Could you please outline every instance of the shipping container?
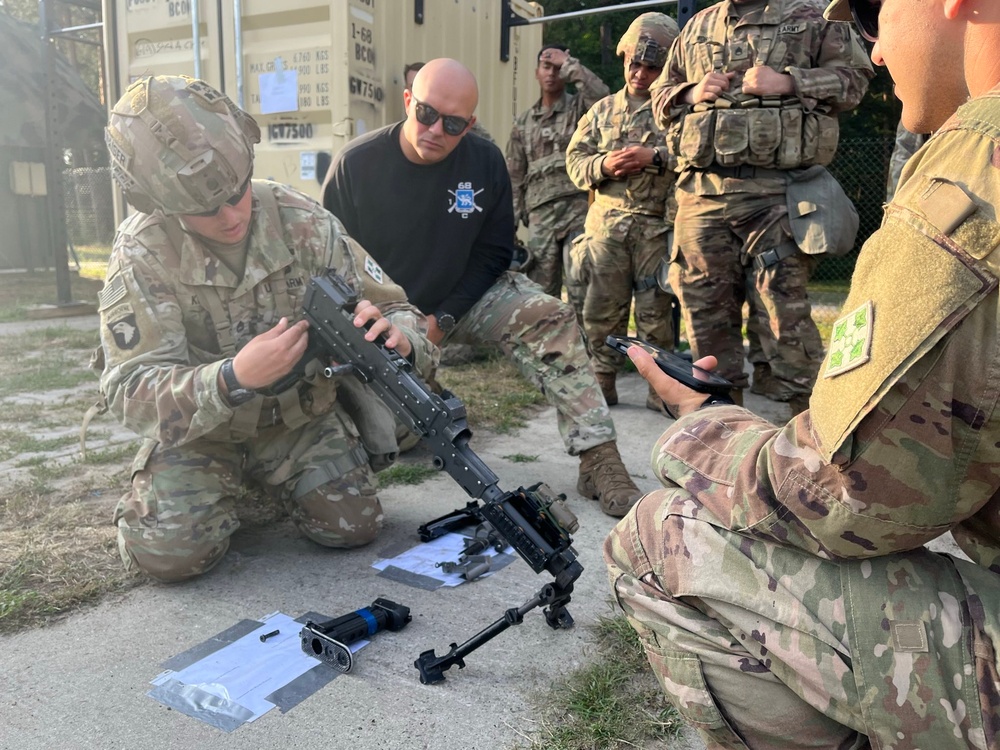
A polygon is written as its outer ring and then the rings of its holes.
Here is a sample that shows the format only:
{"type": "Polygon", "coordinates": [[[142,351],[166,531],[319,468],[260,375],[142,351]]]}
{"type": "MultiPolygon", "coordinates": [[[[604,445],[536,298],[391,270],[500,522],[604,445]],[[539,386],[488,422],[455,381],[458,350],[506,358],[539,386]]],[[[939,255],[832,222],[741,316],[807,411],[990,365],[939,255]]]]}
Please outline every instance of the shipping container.
{"type": "MultiPolygon", "coordinates": [[[[542,43],[541,24],[512,27],[509,32],[509,60],[501,61],[501,0],[292,0],[103,0],[108,61],[108,101],[114,103],[131,81],[148,74],[195,74],[224,91],[259,121],[263,139],[256,152],[255,175],[286,183],[318,198],[323,161],[359,134],[402,119],[403,65],[439,57],[453,57],[465,63],[477,77],[481,91],[477,117],[503,150],[515,115],[535,102],[539,94],[534,76],[535,56],[542,43]]],[[[511,0],[511,8],[524,18],[541,16],[540,4],[511,0]]]]}

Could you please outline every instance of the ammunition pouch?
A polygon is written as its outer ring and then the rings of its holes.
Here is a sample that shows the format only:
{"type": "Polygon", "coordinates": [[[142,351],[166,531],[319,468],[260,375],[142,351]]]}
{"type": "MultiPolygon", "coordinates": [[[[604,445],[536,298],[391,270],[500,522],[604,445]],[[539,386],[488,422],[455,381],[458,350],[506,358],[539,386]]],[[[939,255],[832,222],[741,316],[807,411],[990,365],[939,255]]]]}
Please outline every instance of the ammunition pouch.
{"type": "Polygon", "coordinates": [[[672,111],[672,122],[666,134],[667,145],[678,158],[680,169],[710,169],[715,166],[729,167],[747,165],[780,170],[829,164],[835,155],[839,134],[839,125],[836,117],[816,112],[804,112],[798,99],[765,98],[735,99],[720,99],[715,102],[675,107],[672,111]]]}

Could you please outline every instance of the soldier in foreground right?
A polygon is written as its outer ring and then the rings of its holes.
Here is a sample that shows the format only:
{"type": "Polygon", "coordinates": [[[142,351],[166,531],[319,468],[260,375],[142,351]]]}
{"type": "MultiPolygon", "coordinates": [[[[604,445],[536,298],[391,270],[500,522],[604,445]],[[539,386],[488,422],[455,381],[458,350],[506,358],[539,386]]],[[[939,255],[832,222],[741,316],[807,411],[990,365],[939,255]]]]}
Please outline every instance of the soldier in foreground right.
{"type": "Polygon", "coordinates": [[[993,0],[833,0],[825,14],[836,21],[854,20],[873,45],[872,61],[888,66],[903,104],[903,124],[912,131],[935,133],[909,163],[879,230],[866,242],[809,409],[779,428],[734,405],[702,407],[706,399],[659,372],[635,346],[629,354],[678,418],[654,448],[654,467],[666,487],[644,497],[610,534],[604,551],[617,597],[639,635],[666,693],[712,748],[875,748],[939,750],[1000,748],[1000,380],[1000,333],[997,322],[1000,231],[1000,5],[993,0]],[[971,561],[927,550],[923,544],[949,531],[971,561]]]}

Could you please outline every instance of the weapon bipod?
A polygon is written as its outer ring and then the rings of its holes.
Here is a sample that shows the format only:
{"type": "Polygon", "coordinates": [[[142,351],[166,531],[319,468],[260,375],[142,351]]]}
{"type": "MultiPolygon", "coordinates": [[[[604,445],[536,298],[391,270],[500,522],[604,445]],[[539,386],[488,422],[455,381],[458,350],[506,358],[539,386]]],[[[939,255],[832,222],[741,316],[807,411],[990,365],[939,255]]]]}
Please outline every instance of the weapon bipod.
{"type": "Polygon", "coordinates": [[[444,671],[456,664],[460,669],[465,667],[464,657],[510,627],[521,623],[525,614],[537,607],[547,605],[543,613],[549,626],[555,629],[567,629],[572,627],[574,622],[565,605],[569,601],[573,586],[561,587],[554,583],[548,583],[537,594],[519,607],[507,609],[502,617],[460,645],[451,643],[449,652],[441,657],[436,657],[433,649],[422,652],[413,664],[420,672],[420,681],[424,684],[431,684],[445,680],[444,671]]]}

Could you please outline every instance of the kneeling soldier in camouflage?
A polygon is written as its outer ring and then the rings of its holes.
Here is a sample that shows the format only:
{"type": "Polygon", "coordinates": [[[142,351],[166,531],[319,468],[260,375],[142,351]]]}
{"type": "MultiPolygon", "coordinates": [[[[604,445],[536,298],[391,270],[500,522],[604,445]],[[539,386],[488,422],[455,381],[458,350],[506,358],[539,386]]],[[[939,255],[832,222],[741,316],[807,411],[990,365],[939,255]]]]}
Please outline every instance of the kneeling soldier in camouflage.
{"type": "Polygon", "coordinates": [[[277,183],[253,179],[253,145],[261,139],[257,123],[223,94],[201,81],[181,76],[156,76],[136,81],[113,108],[106,134],[114,175],[136,212],[119,227],[100,300],[101,334],[105,363],[100,388],[112,413],[145,440],[130,470],[132,489],[119,503],[114,516],[122,561],[162,581],[184,580],[209,570],[223,557],[239,524],[237,508],[247,480],[256,480],[284,503],[294,524],[307,538],[327,547],[354,547],[373,541],[383,522],[374,472],[388,465],[396,455],[393,420],[377,397],[348,378],[324,379],[314,361],[289,380],[306,348],[308,323],[301,319],[301,303],[310,277],[334,267],[361,293],[355,325],[371,322],[371,339],[379,333],[422,370],[438,351],[418,330],[424,318],[335,219],[312,199],[277,183]]]}

